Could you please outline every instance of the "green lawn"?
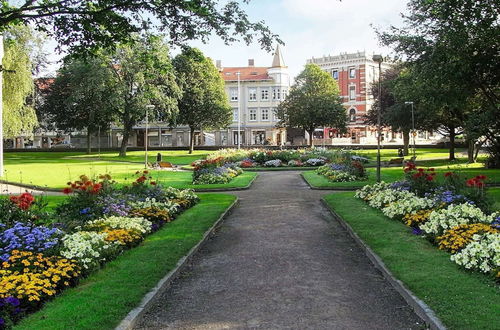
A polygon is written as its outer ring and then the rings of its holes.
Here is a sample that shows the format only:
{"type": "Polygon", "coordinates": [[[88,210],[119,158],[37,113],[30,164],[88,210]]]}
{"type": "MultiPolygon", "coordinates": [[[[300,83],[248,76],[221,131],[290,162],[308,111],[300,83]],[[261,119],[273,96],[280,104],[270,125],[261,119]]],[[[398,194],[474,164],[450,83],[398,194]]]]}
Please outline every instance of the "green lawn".
{"type": "Polygon", "coordinates": [[[379,255],[392,273],[400,280],[418,297],[430,306],[449,329],[491,329],[496,328],[495,324],[500,324],[500,302],[499,288],[494,284],[492,279],[484,275],[464,270],[449,260],[449,254],[434,247],[426,240],[419,236],[412,235],[410,229],[399,222],[393,221],[386,217],[378,210],[371,208],[362,201],[354,198],[352,192],[331,194],[325,197],[326,201],[353,229],[372,250],[379,255]]]}
{"type": "Polygon", "coordinates": [[[214,223],[219,217],[234,201],[236,197],[223,194],[200,194],[201,202],[183,213],[178,218],[147,238],[140,246],[127,251],[99,271],[82,280],[78,286],[65,291],[53,300],[47,303],[44,308],[21,321],[14,329],[90,329],[113,329],[126,316],[128,312],[137,306],[144,296],[156,285],[158,281],[174,268],[180,258],[187,254],[192,247],[199,242],[203,235],[214,223]]]}
{"type": "MultiPolygon", "coordinates": [[[[202,150],[194,150],[193,154],[189,154],[187,150],[156,150],[152,151],[148,151],[148,162],[156,162],[156,155],[161,152],[163,161],[170,162],[176,165],[183,165],[190,164],[194,161],[203,158],[210,153],[210,151],[202,150]]],[[[118,152],[107,152],[101,153],[100,157],[102,160],[119,161],[126,161],[144,163],[144,151],[128,151],[126,157],[122,157],[118,156],[118,152]]],[[[81,159],[98,157],[98,153],[94,153],[90,155],[85,154],[81,154],[70,156],[73,158],[81,159]]]]}
{"type": "MultiPolygon", "coordinates": [[[[447,159],[449,155],[449,149],[427,148],[417,148],[416,151],[417,160],[440,159],[438,158],[447,159]]],[[[381,161],[387,161],[394,158],[398,158],[398,149],[388,148],[382,148],[381,151],[381,161]]],[[[353,150],[353,153],[362,156],[375,160],[377,156],[377,149],[365,149],[363,150],[353,150]]],[[[455,152],[457,157],[466,157],[466,149],[461,148],[457,148],[455,152]]],[[[413,155],[412,149],[410,149],[410,154],[404,158],[410,159],[413,155]]]]}
{"type": "MultiPolygon", "coordinates": [[[[64,188],[67,182],[77,180],[80,174],[85,174],[92,177],[108,173],[116,180],[121,183],[130,183],[136,178],[132,177],[136,171],[144,169],[140,163],[127,163],[101,160],[101,161],[85,159],[84,154],[72,152],[30,152],[28,153],[5,153],[5,175],[1,178],[7,181],[52,188],[64,188]]],[[[226,185],[192,185],[192,172],[151,171],[151,175],[164,184],[179,188],[215,189],[224,188],[235,188],[247,186],[256,174],[245,173],[236,178],[226,185]]],[[[172,151],[172,155],[177,154],[177,161],[184,162],[201,156],[200,152],[195,156],[181,156],[179,151],[172,151]]],[[[135,152],[130,152],[132,158],[135,152]]],[[[187,154],[187,150],[182,152],[187,154]]]]}
{"type": "MultiPolygon", "coordinates": [[[[479,163],[471,164],[441,164],[438,162],[433,162],[432,165],[438,173],[444,173],[451,170],[462,173],[467,177],[473,177],[482,174],[488,176],[487,183],[500,183],[500,169],[486,169],[483,164],[479,163]]],[[[316,171],[308,171],[302,173],[307,182],[313,187],[322,188],[344,188],[361,187],[367,184],[372,184],[376,182],[376,168],[367,168],[368,180],[363,181],[343,182],[331,182],[325,177],[316,173],[316,171]]],[[[403,178],[403,171],[402,167],[381,168],[381,180],[387,182],[392,182],[400,180],[403,178]]]]}

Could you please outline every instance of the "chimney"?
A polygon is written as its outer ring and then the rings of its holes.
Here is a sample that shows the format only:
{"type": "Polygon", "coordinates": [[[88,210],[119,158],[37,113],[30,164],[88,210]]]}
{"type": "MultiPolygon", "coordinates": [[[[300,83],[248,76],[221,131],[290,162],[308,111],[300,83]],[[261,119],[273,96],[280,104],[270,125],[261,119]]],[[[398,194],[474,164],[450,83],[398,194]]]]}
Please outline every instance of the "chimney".
{"type": "Polygon", "coordinates": [[[250,67],[254,67],[254,59],[248,59],[248,66],[250,67]]]}
{"type": "Polygon", "coordinates": [[[222,70],[222,64],[221,60],[216,60],[216,65],[217,69],[222,70]]]}

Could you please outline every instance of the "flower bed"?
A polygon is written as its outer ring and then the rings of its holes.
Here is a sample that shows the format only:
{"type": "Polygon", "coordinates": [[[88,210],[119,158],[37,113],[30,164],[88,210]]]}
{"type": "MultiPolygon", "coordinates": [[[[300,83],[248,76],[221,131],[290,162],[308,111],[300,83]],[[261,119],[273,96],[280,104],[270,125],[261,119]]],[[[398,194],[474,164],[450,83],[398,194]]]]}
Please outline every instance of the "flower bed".
{"type": "Polygon", "coordinates": [[[423,235],[439,248],[452,253],[451,260],[465,268],[491,274],[500,280],[500,212],[491,212],[485,193],[484,176],[477,176],[471,179],[466,179],[455,173],[449,172],[445,173],[442,183],[437,183],[434,169],[421,169],[410,163],[404,170],[405,174],[405,180],[398,183],[388,184],[383,182],[372,185],[368,185],[357,191],[355,196],[367,202],[370,206],[381,210],[387,217],[401,221],[412,228],[414,234],[423,235]]]}
{"type": "Polygon", "coordinates": [[[334,163],[329,163],[322,166],[318,168],[317,173],[326,177],[329,181],[334,182],[345,182],[365,180],[367,179],[367,174],[365,169],[363,165],[360,161],[356,160],[352,160],[351,157],[343,157],[345,158],[340,158],[334,163]]]}
{"type": "Polygon", "coordinates": [[[199,185],[202,184],[226,184],[230,182],[233,178],[243,173],[242,169],[235,163],[226,162],[222,157],[217,158],[204,160],[193,162],[194,169],[193,176],[193,184],[199,185]]]}
{"type": "Polygon", "coordinates": [[[97,181],[82,175],[77,182],[69,182],[65,192],[72,193],[65,202],[57,206],[55,213],[50,216],[42,209],[43,201],[26,194],[2,200],[1,211],[11,209],[17,212],[17,220],[7,214],[0,214],[9,220],[0,224],[0,257],[2,262],[0,272],[0,328],[9,328],[25,315],[41,307],[43,303],[67,287],[76,285],[79,279],[98,269],[106,262],[113,259],[125,250],[138,244],[149,234],[157,230],[164,224],[176,218],[181,212],[197,203],[198,197],[190,190],[180,190],[162,187],[148,177],[148,172],[139,172],[135,182],[129,186],[118,188],[109,176],[101,176],[97,181]]]}
{"type": "Polygon", "coordinates": [[[217,160],[223,163],[234,163],[241,168],[264,167],[317,167],[329,163],[334,162],[338,163],[342,159],[349,159],[358,157],[360,162],[366,159],[353,155],[349,151],[343,150],[338,150],[322,148],[311,148],[309,149],[284,150],[248,149],[244,150],[226,149],[222,149],[207,156],[207,160],[212,161],[217,160]]]}

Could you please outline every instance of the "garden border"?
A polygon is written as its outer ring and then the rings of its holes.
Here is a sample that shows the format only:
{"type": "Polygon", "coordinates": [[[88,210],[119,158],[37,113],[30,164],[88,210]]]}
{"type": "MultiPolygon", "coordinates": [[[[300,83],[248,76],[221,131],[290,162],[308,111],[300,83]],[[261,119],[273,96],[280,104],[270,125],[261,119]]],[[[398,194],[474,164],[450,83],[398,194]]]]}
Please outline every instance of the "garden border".
{"type": "Polygon", "coordinates": [[[445,330],[447,329],[431,308],[424,302],[417,297],[405,286],[403,282],[397,279],[385,265],[383,261],[356,233],[352,228],[342,217],[338,215],[332,207],[322,198],[321,202],[331,214],[335,220],[337,220],[363,250],[370,260],[389,282],[401,295],[404,299],[413,309],[418,316],[424,320],[431,329],[440,330],[445,330]]]}
{"type": "Polygon", "coordinates": [[[246,186],[242,187],[221,188],[180,188],[183,189],[192,189],[196,192],[220,192],[237,191],[246,190],[250,189],[250,188],[258,176],[258,174],[252,178],[252,179],[246,186]]]}
{"type": "Polygon", "coordinates": [[[307,180],[303,175],[303,173],[300,173],[300,176],[303,180],[309,187],[310,189],[315,190],[321,190],[340,191],[355,191],[362,188],[364,186],[346,187],[316,187],[310,184],[307,180]]]}
{"type": "MultiPolygon", "coordinates": [[[[19,183],[0,179],[0,184],[6,184],[23,188],[45,192],[55,192],[62,193],[62,188],[53,188],[27,184],[19,183]]],[[[245,190],[249,189],[255,180],[258,176],[257,174],[246,186],[242,187],[220,188],[205,188],[207,189],[201,188],[178,188],[181,189],[192,189],[196,192],[219,192],[236,191],[245,190]]]]}
{"type": "Polygon", "coordinates": [[[221,225],[222,221],[228,216],[239,202],[239,198],[237,196],[232,204],[224,211],[216,221],[204,234],[201,240],[183,257],[178,261],[174,269],[169,272],[158,282],[156,286],[149,291],[144,297],[138,306],[131,310],[127,315],[118,325],[114,330],[129,330],[133,329],[144,315],[146,311],[171,285],[173,281],[177,278],[194,256],[213,234],[217,228],[221,225]]]}

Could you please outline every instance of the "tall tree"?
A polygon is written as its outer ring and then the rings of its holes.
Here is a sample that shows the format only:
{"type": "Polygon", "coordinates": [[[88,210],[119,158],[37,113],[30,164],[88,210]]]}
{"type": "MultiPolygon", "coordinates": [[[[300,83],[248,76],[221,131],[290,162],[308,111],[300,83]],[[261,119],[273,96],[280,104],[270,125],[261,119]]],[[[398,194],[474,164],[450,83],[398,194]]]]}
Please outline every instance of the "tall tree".
{"type": "Polygon", "coordinates": [[[185,1],[171,0],[150,1],[146,0],[90,0],[86,1],[52,0],[25,0],[23,1],[2,1],[0,11],[0,33],[10,26],[21,23],[29,23],[58,40],[60,47],[69,47],[72,53],[88,53],[101,48],[113,48],[117,42],[130,41],[131,33],[143,31],[145,29],[155,29],[167,32],[172,43],[180,44],[193,39],[207,40],[213,32],[228,44],[240,36],[247,44],[256,39],[264,49],[270,51],[273,40],[278,39],[263,22],[250,22],[247,15],[236,1],[204,0],[185,1]]]}
{"type": "Polygon", "coordinates": [[[37,119],[32,100],[34,89],[32,74],[37,68],[35,57],[40,49],[41,37],[32,31],[30,27],[19,25],[11,28],[5,32],[4,37],[5,54],[3,60],[3,68],[5,72],[3,76],[3,123],[4,135],[7,137],[13,137],[23,133],[30,133],[37,126],[37,119]]]}
{"type": "Polygon", "coordinates": [[[182,97],[179,102],[179,114],[177,120],[177,124],[188,125],[190,129],[190,146],[189,153],[192,153],[194,148],[194,134],[195,130],[217,129],[226,127],[231,123],[232,113],[224,88],[224,82],[217,69],[209,58],[205,57],[201,51],[195,48],[185,47],[181,54],[177,55],[173,61],[176,72],[178,84],[181,88],[183,92],[182,97]]]}
{"type": "Polygon", "coordinates": [[[113,71],[117,82],[116,97],[119,109],[117,113],[118,118],[123,127],[123,137],[120,149],[120,156],[125,156],[130,135],[134,125],[143,120],[147,116],[151,119],[173,122],[178,110],[178,101],[181,96],[181,91],[175,80],[174,69],[169,56],[169,49],[162,37],[150,35],[141,36],[136,35],[133,43],[120,45],[111,56],[110,67],[113,71]]]}
{"type": "Polygon", "coordinates": [[[44,103],[42,112],[47,116],[47,122],[54,123],[57,128],[67,131],[80,130],[86,130],[87,136],[87,153],[91,153],[91,136],[99,131],[107,129],[112,121],[117,110],[116,89],[115,77],[107,61],[101,58],[93,58],[85,60],[66,58],[63,66],[58,72],[57,76],[50,88],[44,103]]]}
{"type": "MultiPolygon", "coordinates": [[[[500,89],[500,44],[497,39],[500,32],[498,16],[500,9],[500,3],[495,0],[478,1],[474,0],[441,1],[435,0],[411,0],[408,5],[409,14],[404,16],[404,24],[401,28],[395,27],[378,35],[385,45],[392,46],[397,54],[403,55],[419,79],[428,83],[433,87],[436,98],[428,97],[431,108],[444,115],[442,119],[449,118],[453,120],[442,120],[443,126],[448,126],[450,137],[450,159],[454,158],[453,140],[458,130],[463,130],[474,99],[479,93],[486,102],[481,111],[499,113],[500,89]]],[[[496,116],[496,120],[500,120],[500,116],[496,116]]],[[[490,139],[489,143],[497,143],[490,139]]],[[[493,127],[497,123],[491,123],[493,127]]]]}
{"type": "Polygon", "coordinates": [[[282,127],[300,128],[306,131],[309,135],[309,145],[313,147],[313,134],[315,129],[319,127],[330,127],[345,131],[346,127],[347,117],[346,111],[342,104],[340,97],[339,88],[337,82],[331,75],[324,71],[316,64],[306,64],[305,68],[297,77],[294,84],[291,88],[288,97],[278,106],[276,114],[279,120],[278,125],[282,127]]]}

